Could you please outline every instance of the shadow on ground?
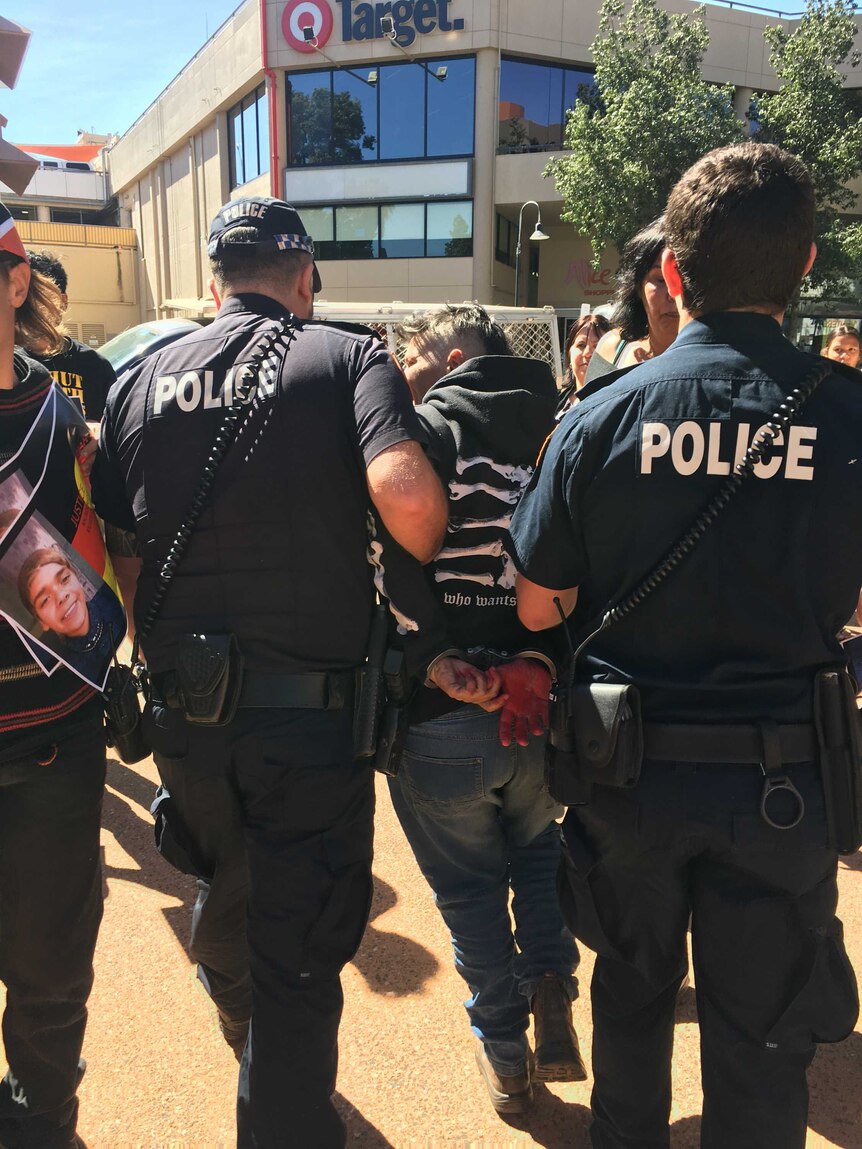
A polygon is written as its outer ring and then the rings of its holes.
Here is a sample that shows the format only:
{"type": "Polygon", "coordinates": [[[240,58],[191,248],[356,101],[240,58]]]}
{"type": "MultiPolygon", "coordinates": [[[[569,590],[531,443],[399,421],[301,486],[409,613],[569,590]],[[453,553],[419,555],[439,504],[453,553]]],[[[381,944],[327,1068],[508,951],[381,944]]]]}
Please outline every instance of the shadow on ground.
{"type": "Polygon", "coordinates": [[[431,952],[413,939],[374,927],[374,920],[396,905],[397,895],[391,886],[375,875],[374,882],[374,893],[368,926],[353,964],[362,975],[371,991],[382,995],[403,996],[419,992],[426,981],[436,973],[440,963],[431,952]]]}
{"type": "Polygon", "coordinates": [[[347,1141],[352,1149],[395,1149],[392,1144],[375,1126],[371,1125],[355,1107],[345,1098],[336,1092],[333,1099],[336,1109],[346,1124],[347,1130],[347,1141]]]}
{"type": "Polygon", "coordinates": [[[842,1043],[820,1046],[809,1073],[810,1095],[809,1127],[841,1149],[862,1149],[862,1038],[862,1034],[854,1032],[842,1043]]]}
{"type": "Polygon", "coordinates": [[[134,869],[105,865],[104,878],[116,878],[141,885],[181,902],[179,906],[164,907],[163,913],[184,950],[188,948],[191,922],[190,908],[196,898],[196,884],[193,878],[179,872],[163,860],[155,848],[152,819],[148,812],[156,791],[155,783],[118,760],[108,757],[106,785],[110,788],[104,794],[102,821],[103,828],[112,833],[118,844],[140,869],[134,869]],[[140,814],[117,795],[122,795],[145,811],[140,814]]]}

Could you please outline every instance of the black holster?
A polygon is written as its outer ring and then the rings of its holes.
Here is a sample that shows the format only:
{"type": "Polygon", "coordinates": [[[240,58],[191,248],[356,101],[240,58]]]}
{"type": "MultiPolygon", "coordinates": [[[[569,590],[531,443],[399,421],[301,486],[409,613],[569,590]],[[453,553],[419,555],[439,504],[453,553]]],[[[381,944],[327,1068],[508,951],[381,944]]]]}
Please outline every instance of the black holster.
{"type": "Polygon", "coordinates": [[[380,719],[376,752],[373,765],[377,771],[393,777],[397,775],[400,767],[404,744],[409,729],[410,707],[417,685],[407,670],[404,651],[391,647],[386,653],[383,670],[386,693],[386,703],[380,719]]]}
{"type": "Polygon", "coordinates": [[[102,696],[104,708],[105,736],[107,746],[114,749],[125,764],[132,765],[149,756],[152,750],[145,737],[142,726],[141,695],[146,693],[147,681],[145,671],[117,663],[110,668],[102,696]]]}
{"type": "Polygon", "coordinates": [[[840,855],[854,854],[862,844],[862,739],[860,735],[860,715],[856,704],[855,687],[848,673],[843,668],[821,671],[815,678],[814,714],[819,750],[819,764],[824,792],[830,843],[840,855]]]}
{"type": "Polygon", "coordinates": [[[549,700],[549,733],[546,756],[546,781],[551,796],[564,805],[581,805],[590,802],[593,784],[619,788],[632,787],[639,780],[643,754],[643,733],[639,692],[632,684],[595,683],[568,685],[557,682],[552,685],[549,700]]]}
{"type": "Polygon", "coordinates": [[[208,726],[224,726],[234,719],[242,687],[244,663],[235,635],[230,634],[187,634],[180,637],[176,651],[175,672],[166,676],[164,691],[167,705],[184,711],[186,719],[193,724],[208,726]]]}

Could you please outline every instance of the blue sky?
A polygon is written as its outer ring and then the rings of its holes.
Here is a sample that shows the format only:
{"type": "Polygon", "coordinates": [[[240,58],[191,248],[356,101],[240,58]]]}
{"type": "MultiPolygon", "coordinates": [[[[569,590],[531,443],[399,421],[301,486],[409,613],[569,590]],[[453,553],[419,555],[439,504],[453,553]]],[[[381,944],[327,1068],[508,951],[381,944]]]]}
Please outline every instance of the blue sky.
{"type": "Polygon", "coordinates": [[[130,3],[102,0],[4,0],[1,14],[33,31],[16,89],[0,89],[0,112],[9,119],[3,136],[12,142],[74,144],[78,129],[103,133],[125,131],[229,15],[239,6],[239,0],[134,0],[130,3]]]}

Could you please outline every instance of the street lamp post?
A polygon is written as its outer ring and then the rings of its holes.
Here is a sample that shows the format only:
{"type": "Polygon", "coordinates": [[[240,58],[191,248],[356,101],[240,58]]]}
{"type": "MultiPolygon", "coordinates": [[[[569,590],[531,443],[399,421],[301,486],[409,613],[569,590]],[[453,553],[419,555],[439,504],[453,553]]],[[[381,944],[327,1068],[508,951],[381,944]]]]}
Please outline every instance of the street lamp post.
{"type": "Polygon", "coordinates": [[[523,216],[525,208],[529,206],[535,206],[537,211],[537,221],[535,229],[530,237],[530,241],[540,241],[550,238],[542,228],[540,207],[536,201],[528,201],[520,207],[516,252],[514,305],[519,307],[520,295],[522,236],[523,216]]]}

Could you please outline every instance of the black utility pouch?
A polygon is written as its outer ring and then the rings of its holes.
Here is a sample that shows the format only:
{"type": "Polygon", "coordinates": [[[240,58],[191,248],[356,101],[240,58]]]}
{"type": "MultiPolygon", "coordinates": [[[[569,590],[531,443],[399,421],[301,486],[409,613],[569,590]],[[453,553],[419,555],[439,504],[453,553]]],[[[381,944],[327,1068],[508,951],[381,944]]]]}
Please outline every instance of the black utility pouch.
{"type": "Polygon", "coordinates": [[[842,856],[855,853],[862,844],[862,739],[860,735],[860,718],[856,703],[854,684],[844,669],[822,670],[815,678],[814,712],[819,748],[819,764],[824,792],[830,843],[842,856]]]}
{"type": "Polygon", "coordinates": [[[416,682],[407,671],[404,651],[391,647],[386,653],[383,669],[384,680],[386,688],[386,704],[380,718],[376,751],[373,763],[375,770],[392,777],[397,776],[409,727],[409,708],[416,689],[416,682]]]}
{"type": "Polygon", "coordinates": [[[145,737],[142,727],[141,694],[146,692],[146,673],[137,674],[134,667],[117,663],[110,668],[102,695],[104,708],[105,738],[107,746],[114,749],[125,764],[134,764],[149,756],[152,750],[145,737]]]}
{"type": "Polygon", "coordinates": [[[555,683],[550,694],[549,737],[546,772],[549,791],[556,800],[568,806],[589,802],[591,784],[622,788],[634,786],[639,781],[643,755],[643,733],[639,692],[632,684],[591,683],[574,685],[570,690],[555,683]]]}
{"type": "Polygon", "coordinates": [[[230,722],[235,715],[242,687],[243,671],[243,659],[234,634],[186,634],[180,638],[176,652],[174,697],[167,699],[169,705],[177,705],[183,710],[188,721],[195,724],[210,726],[222,726],[230,722]]]}

